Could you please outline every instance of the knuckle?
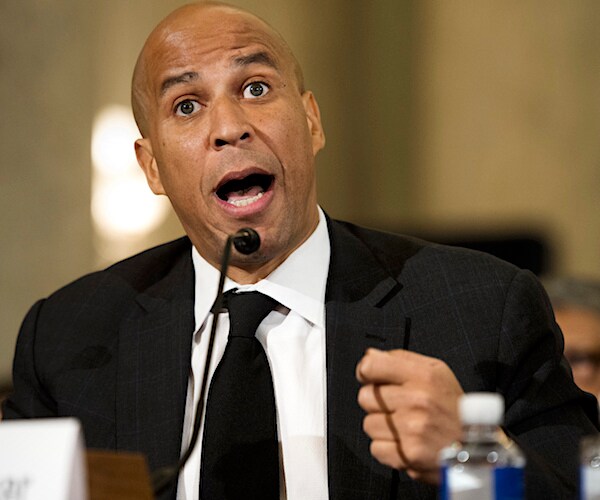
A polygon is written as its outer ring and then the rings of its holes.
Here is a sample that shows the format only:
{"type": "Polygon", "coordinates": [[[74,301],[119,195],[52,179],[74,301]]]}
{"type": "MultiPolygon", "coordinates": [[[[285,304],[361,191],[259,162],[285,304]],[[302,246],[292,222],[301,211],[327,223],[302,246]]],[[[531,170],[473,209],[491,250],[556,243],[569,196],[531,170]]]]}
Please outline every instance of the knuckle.
{"type": "Polygon", "coordinates": [[[373,423],[373,419],[371,415],[367,415],[363,420],[362,424],[362,428],[365,433],[370,436],[372,434],[374,425],[373,423]]]}
{"type": "Polygon", "coordinates": [[[370,445],[370,451],[373,457],[383,464],[393,468],[400,469],[404,467],[404,464],[399,455],[396,447],[394,443],[373,440],[370,445]]]}
{"type": "Polygon", "coordinates": [[[368,399],[368,393],[369,389],[367,388],[370,386],[363,386],[359,389],[357,399],[359,405],[364,408],[367,403],[368,399]]]}
{"type": "Polygon", "coordinates": [[[434,357],[429,360],[428,370],[425,370],[425,378],[428,383],[437,385],[443,383],[447,378],[450,370],[447,364],[443,361],[434,357]]]}
{"type": "Polygon", "coordinates": [[[416,437],[427,436],[431,427],[430,424],[430,419],[426,417],[422,418],[416,419],[412,419],[408,424],[408,431],[411,435],[416,437]]]}
{"type": "Polygon", "coordinates": [[[426,444],[420,440],[411,439],[406,441],[404,449],[405,457],[408,467],[416,470],[423,469],[430,459],[430,453],[426,444]]]}
{"type": "Polygon", "coordinates": [[[377,458],[378,460],[382,459],[381,446],[379,441],[373,440],[372,440],[369,446],[370,453],[371,453],[373,457],[377,458]]]}
{"type": "Polygon", "coordinates": [[[415,445],[411,459],[411,464],[414,468],[419,469],[423,469],[428,463],[430,459],[430,451],[428,446],[424,442],[420,441],[415,445]]]}
{"type": "Polygon", "coordinates": [[[422,390],[420,391],[415,391],[413,395],[413,407],[418,410],[425,415],[428,415],[434,411],[437,405],[433,394],[428,391],[422,390]]]}

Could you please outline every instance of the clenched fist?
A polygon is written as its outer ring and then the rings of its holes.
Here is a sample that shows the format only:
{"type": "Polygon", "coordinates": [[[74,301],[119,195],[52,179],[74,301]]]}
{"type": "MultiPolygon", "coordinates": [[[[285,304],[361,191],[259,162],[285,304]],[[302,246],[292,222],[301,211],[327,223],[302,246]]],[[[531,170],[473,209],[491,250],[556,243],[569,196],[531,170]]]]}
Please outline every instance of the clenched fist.
{"type": "Polygon", "coordinates": [[[461,437],[461,426],[458,413],[458,399],[464,393],[452,371],[443,361],[405,350],[382,351],[369,349],[358,364],[356,370],[357,378],[363,385],[358,394],[359,405],[368,413],[363,422],[364,430],[372,440],[370,448],[371,453],[378,461],[393,468],[405,470],[412,478],[436,484],[439,480],[438,465],[438,454],[441,449],[461,437]]]}

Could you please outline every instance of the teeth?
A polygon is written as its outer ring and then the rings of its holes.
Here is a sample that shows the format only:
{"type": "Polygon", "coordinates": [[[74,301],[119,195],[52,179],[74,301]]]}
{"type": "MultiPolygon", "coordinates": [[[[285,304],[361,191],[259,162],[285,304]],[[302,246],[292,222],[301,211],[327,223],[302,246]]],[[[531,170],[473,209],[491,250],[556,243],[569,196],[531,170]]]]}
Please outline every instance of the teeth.
{"type": "Polygon", "coordinates": [[[255,202],[262,197],[264,193],[262,192],[255,195],[255,196],[243,199],[232,200],[228,200],[227,202],[237,207],[243,207],[255,202]]]}

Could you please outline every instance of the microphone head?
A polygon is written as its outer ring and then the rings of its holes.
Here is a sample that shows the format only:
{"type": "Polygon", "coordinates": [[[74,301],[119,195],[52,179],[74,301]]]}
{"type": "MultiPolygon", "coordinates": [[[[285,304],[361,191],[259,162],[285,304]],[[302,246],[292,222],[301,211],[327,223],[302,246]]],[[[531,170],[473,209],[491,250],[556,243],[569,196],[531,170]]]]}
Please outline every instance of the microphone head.
{"type": "Polygon", "coordinates": [[[233,237],[233,243],[237,251],[245,255],[248,255],[258,250],[260,246],[260,238],[258,233],[254,229],[250,228],[243,228],[238,231],[233,237]]]}

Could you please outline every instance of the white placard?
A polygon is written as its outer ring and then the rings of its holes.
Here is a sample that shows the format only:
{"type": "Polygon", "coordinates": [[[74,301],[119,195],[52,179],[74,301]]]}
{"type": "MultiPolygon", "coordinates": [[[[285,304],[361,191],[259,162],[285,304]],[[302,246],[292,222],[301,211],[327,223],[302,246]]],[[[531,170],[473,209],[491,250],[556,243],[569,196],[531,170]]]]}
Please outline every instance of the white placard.
{"type": "Polygon", "coordinates": [[[84,443],[80,423],[71,417],[58,419],[39,419],[6,421],[0,422],[0,500],[88,500],[88,494],[84,443]]]}

